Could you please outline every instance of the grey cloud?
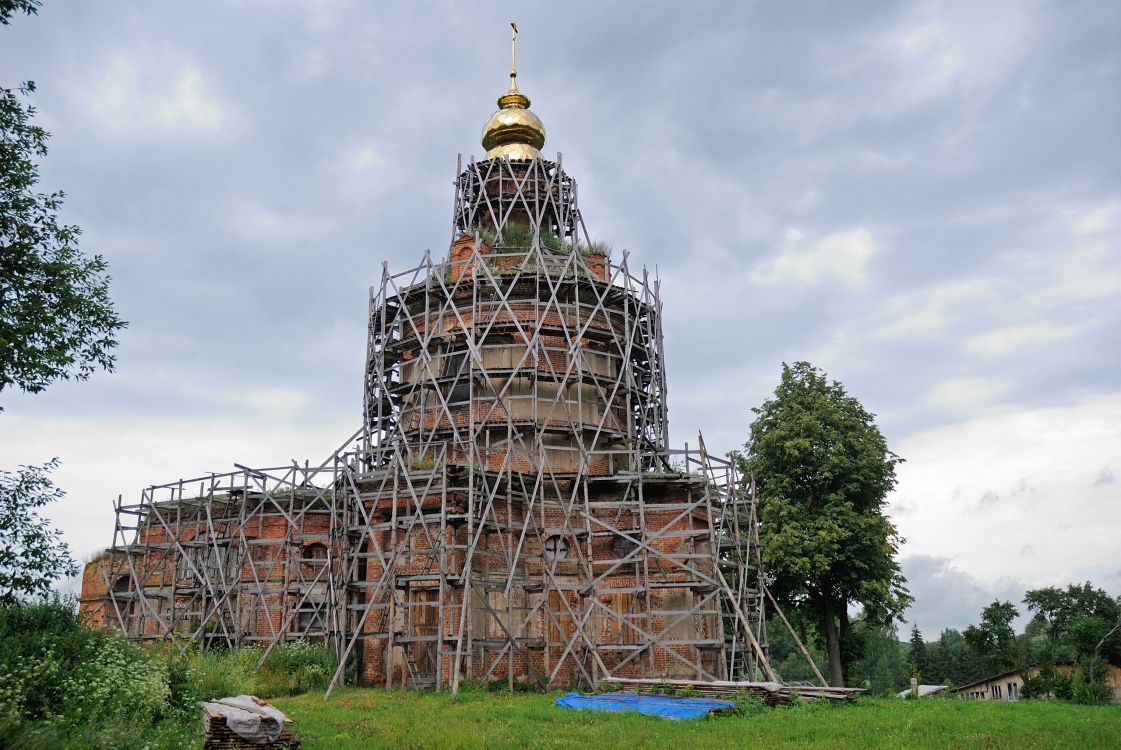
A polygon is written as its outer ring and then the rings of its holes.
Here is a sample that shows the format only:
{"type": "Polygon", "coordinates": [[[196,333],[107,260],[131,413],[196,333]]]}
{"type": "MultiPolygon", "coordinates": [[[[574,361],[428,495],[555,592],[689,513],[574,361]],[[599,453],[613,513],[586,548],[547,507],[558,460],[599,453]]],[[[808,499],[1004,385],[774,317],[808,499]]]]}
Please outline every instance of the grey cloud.
{"type": "Polygon", "coordinates": [[[1017,626],[1021,626],[1027,621],[1021,601],[1028,586],[1018,581],[1004,580],[992,585],[987,585],[969,575],[953,568],[950,558],[917,555],[902,559],[901,565],[915,602],[906,614],[908,623],[918,625],[928,640],[934,639],[942,629],[951,628],[960,630],[979,621],[981,610],[995,600],[1011,601],[1021,613],[1017,626]]]}
{"type": "Polygon", "coordinates": [[[1094,487],[1101,487],[1113,484],[1117,482],[1117,478],[1110,467],[1103,467],[1092,485],[1094,487]]]}

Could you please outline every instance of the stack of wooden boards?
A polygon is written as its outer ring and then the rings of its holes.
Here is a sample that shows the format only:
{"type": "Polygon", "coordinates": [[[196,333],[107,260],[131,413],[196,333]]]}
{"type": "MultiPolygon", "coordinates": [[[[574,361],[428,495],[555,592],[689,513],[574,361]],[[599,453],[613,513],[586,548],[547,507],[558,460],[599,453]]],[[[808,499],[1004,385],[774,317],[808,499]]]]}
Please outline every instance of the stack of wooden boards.
{"type": "Polygon", "coordinates": [[[668,679],[662,680],[607,677],[604,682],[615,683],[640,693],[673,691],[678,693],[695,694],[699,696],[733,699],[747,694],[769,705],[787,705],[794,694],[804,701],[811,702],[817,699],[850,701],[865,690],[856,688],[827,687],[804,684],[791,684],[775,682],[750,682],[728,681],[696,682],[668,679]]]}
{"type": "MultiPolygon", "coordinates": [[[[239,735],[230,728],[221,707],[213,703],[203,704],[202,712],[205,750],[251,749],[256,750],[298,750],[301,742],[291,730],[291,720],[285,717],[282,728],[275,741],[256,742],[239,735]]],[[[251,699],[260,706],[276,710],[272,705],[256,698],[251,699]]]]}

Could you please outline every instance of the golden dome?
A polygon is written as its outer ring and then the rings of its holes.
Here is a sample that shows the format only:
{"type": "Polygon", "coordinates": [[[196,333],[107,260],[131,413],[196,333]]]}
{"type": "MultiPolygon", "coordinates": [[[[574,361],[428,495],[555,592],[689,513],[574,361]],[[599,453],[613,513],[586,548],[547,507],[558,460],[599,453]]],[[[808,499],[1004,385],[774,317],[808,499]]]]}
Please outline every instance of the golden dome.
{"type": "MultiPolygon", "coordinates": [[[[516,60],[512,47],[512,68],[510,72],[510,89],[496,100],[499,108],[487,121],[483,129],[481,143],[487,151],[485,159],[506,158],[513,160],[524,160],[537,158],[546,138],[544,125],[536,115],[529,110],[530,100],[516,88],[516,60]]],[[[517,26],[511,22],[514,33],[511,44],[516,44],[517,26]]]]}
{"type": "Polygon", "coordinates": [[[546,140],[545,127],[534,112],[529,111],[530,100],[512,86],[511,90],[498,99],[499,110],[492,114],[484,126],[481,141],[483,147],[487,150],[486,159],[504,157],[512,160],[537,158],[546,140]]]}

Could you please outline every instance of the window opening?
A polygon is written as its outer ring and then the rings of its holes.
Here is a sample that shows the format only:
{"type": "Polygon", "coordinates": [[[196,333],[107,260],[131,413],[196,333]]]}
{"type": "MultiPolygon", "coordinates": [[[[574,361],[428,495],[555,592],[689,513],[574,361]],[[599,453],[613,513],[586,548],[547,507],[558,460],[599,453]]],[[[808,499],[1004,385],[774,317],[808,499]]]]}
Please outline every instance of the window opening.
{"type": "Polygon", "coordinates": [[[624,558],[631,554],[637,547],[637,544],[629,538],[621,535],[615,537],[612,543],[611,548],[616,557],[620,558],[624,558]]]}
{"type": "Polygon", "coordinates": [[[558,535],[554,535],[547,538],[544,542],[543,548],[545,559],[552,561],[558,561],[563,560],[567,557],[568,549],[567,543],[564,538],[558,535]]]}

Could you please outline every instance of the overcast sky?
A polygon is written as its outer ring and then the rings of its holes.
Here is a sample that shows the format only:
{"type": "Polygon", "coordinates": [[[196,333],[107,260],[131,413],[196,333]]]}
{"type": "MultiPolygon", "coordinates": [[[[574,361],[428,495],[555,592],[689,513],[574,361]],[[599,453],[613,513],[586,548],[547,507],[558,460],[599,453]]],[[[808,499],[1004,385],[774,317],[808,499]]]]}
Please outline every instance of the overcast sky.
{"type": "Polygon", "coordinates": [[[70,494],[52,513],[77,555],[85,557],[112,541],[114,497],[136,501],[142,487],[246,464],[273,465],[326,456],[360,425],[367,294],[386,260],[397,271],[447,251],[457,153],[482,155],[478,133],[508,81],[508,20],[519,22],[519,84],[548,128],[547,156],[562,151],[590,233],[659,272],[663,281],[672,440],[693,442],[699,428],[713,451],[737,448],[747,438],[751,412],[777,385],[782,362],[807,359],[838,380],[872,412],[903,464],[889,511],[906,539],[901,560],[917,602],[910,615],[932,639],[943,626],[964,627],[996,596],[1019,601],[1025,588],[1087,580],[1121,595],[1121,2],[846,3],[492,3],[234,2],[144,3],[47,0],[39,15],[0,28],[0,86],[35,79],[38,121],[53,133],[41,187],[67,191],[64,219],[83,227],[82,247],[109,260],[116,304],[131,326],[122,334],[117,371],[31,397],[5,392],[0,420],[0,466],[63,459],[56,479],[70,494]]]}

